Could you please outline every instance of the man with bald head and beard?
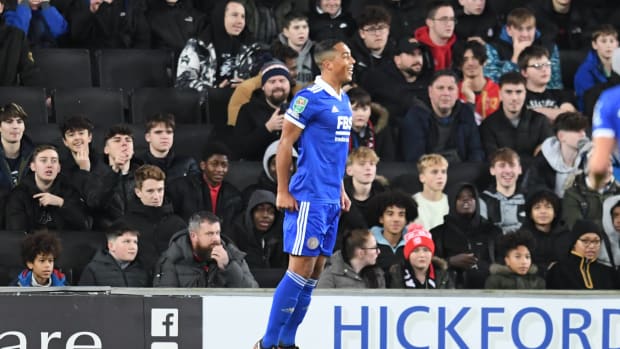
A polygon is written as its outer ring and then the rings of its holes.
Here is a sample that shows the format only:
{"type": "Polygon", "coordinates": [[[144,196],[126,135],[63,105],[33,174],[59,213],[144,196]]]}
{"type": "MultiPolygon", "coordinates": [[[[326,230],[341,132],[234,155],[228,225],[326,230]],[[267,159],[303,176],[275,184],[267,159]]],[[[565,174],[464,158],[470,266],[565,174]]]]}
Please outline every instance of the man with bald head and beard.
{"type": "Polygon", "coordinates": [[[221,235],[221,226],[219,217],[207,210],[193,214],[190,218],[188,224],[188,229],[177,232],[171,239],[169,248],[162,255],[156,266],[154,282],[154,287],[182,287],[186,288],[205,287],[230,288],[257,288],[258,284],[252,275],[244,258],[246,254],[241,251],[227,238],[221,235]]]}
{"type": "Polygon", "coordinates": [[[250,101],[241,107],[234,130],[233,147],[236,157],[250,161],[260,161],[267,147],[273,142],[279,140],[284,118],[284,112],[287,108],[291,90],[289,70],[284,63],[277,60],[273,60],[266,63],[261,70],[261,77],[262,87],[254,92],[250,101]]]}

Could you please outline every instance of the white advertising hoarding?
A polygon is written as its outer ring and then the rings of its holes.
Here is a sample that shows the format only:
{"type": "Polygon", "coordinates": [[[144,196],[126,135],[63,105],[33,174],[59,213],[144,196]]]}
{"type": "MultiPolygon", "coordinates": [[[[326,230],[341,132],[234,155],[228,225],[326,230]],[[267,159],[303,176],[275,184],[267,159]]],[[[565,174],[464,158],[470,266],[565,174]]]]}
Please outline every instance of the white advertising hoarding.
{"type": "MultiPolygon", "coordinates": [[[[347,295],[343,289],[341,295],[319,294],[314,296],[307,317],[298,332],[296,344],[301,348],[319,349],[367,349],[470,348],[474,349],[499,348],[565,348],[620,349],[620,295],[613,297],[594,297],[583,294],[579,296],[571,295],[539,296],[494,294],[475,296],[381,296],[347,295]]],[[[250,349],[254,343],[264,332],[272,299],[267,296],[243,296],[204,296],[203,301],[203,349],[228,348],[250,349]]]]}

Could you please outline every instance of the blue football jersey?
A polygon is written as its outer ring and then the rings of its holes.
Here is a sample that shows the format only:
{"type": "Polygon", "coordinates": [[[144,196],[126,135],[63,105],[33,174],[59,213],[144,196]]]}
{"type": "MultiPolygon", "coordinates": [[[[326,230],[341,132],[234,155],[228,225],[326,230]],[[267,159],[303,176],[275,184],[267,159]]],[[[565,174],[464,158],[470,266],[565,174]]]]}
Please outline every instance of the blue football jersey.
{"type": "Polygon", "coordinates": [[[595,106],[593,114],[593,137],[603,137],[616,138],[617,141],[620,134],[620,86],[605,90],[600,96],[595,106]]]}
{"type": "Polygon", "coordinates": [[[296,94],[285,114],[285,118],[303,130],[297,144],[299,153],[297,164],[297,172],[292,176],[289,187],[290,193],[299,201],[310,201],[320,203],[340,203],[341,184],[345,169],[352,119],[352,111],[348,95],[343,91],[339,94],[319,76],[314,83],[296,94]]]}

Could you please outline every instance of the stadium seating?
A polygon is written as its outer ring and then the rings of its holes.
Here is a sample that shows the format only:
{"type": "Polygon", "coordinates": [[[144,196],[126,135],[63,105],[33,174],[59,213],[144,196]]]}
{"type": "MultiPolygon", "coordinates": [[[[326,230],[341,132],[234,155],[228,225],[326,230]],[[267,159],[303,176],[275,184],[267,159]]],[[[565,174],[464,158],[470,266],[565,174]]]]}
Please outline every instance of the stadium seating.
{"type": "Polygon", "coordinates": [[[68,117],[78,114],[86,115],[94,124],[96,129],[104,129],[115,124],[125,122],[122,90],[117,89],[91,88],[64,88],[55,90],[53,94],[53,101],[55,120],[60,121],[68,117]]]}
{"type": "Polygon", "coordinates": [[[97,50],[94,55],[95,58],[97,75],[96,82],[99,87],[106,87],[121,88],[125,89],[145,87],[172,87],[172,78],[175,64],[173,61],[173,53],[167,50],[115,49],[97,50]]]}
{"type": "Polygon", "coordinates": [[[3,106],[11,102],[13,102],[21,106],[28,116],[28,124],[46,124],[48,121],[48,112],[46,104],[46,92],[44,88],[40,87],[0,87],[0,106],[3,106]]]}
{"type": "Polygon", "coordinates": [[[131,102],[131,115],[132,123],[137,124],[144,124],[148,117],[161,112],[166,113],[171,113],[175,115],[175,120],[177,124],[198,124],[202,122],[203,113],[200,103],[200,95],[196,90],[190,89],[162,88],[140,88],[133,91],[130,98],[131,102]]]}
{"type": "Polygon", "coordinates": [[[88,50],[84,49],[46,49],[33,49],[32,54],[39,71],[32,86],[37,86],[49,88],[88,87],[93,86],[90,54],[88,50]]]}

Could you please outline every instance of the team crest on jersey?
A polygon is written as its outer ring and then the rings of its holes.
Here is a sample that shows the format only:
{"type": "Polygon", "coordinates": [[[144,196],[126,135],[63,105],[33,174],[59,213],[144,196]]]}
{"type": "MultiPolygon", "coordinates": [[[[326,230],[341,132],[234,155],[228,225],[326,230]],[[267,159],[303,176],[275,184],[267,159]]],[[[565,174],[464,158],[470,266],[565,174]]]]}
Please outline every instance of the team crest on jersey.
{"type": "Polygon", "coordinates": [[[312,237],[308,239],[306,243],[307,247],[312,250],[316,249],[318,247],[319,243],[318,239],[316,237],[312,237]]]}
{"type": "Polygon", "coordinates": [[[304,97],[298,97],[295,101],[295,102],[292,108],[295,113],[302,113],[305,109],[307,105],[308,101],[308,99],[304,97]]]}

